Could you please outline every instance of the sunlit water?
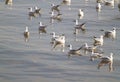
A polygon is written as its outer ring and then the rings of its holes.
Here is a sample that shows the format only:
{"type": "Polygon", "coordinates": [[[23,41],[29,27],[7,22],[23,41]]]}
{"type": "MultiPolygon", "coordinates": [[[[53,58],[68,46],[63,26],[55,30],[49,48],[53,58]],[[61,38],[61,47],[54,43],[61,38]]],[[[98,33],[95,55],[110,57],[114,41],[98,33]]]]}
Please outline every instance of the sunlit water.
{"type": "Polygon", "coordinates": [[[4,0],[0,0],[0,82],[89,82],[87,81],[96,82],[119,82],[120,80],[120,42],[119,44],[120,38],[120,12],[119,12],[117,7],[117,3],[115,3],[115,5],[114,9],[110,7],[102,5],[102,11],[98,14],[95,9],[96,3],[94,0],[88,0],[88,2],[84,2],[84,0],[72,0],[72,4],[70,6],[66,5],[59,6],[62,14],[62,21],[60,22],[56,21],[55,20],[53,24],[50,23],[50,11],[51,3],[57,4],[61,4],[62,0],[13,0],[13,4],[14,5],[10,6],[4,4],[4,0]],[[93,36],[98,36],[105,33],[103,32],[105,31],[99,31],[102,29],[107,30],[111,30],[113,26],[117,28],[117,36],[115,40],[108,39],[104,39],[104,44],[102,47],[103,50],[105,55],[109,55],[110,51],[114,53],[114,68],[115,68],[113,72],[109,72],[107,68],[109,68],[107,66],[103,67],[99,70],[98,71],[97,66],[98,60],[91,62],[89,61],[89,57],[90,53],[85,56],[74,56],[69,59],[68,59],[67,55],[66,55],[69,49],[66,47],[64,52],[61,52],[59,48],[54,49],[52,52],[52,48],[50,43],[51,37],[50,33],[54,31],[58,34],[65,34],[66,38],[66,45],[71,44],[73,45],[73,48],[78,48],[86,42],[89,44],[87,45],[92,45],[93,41],[93,36]],[[78,10],[79,8],[83,9],[85,13],[85,16],[78,22],[81,23],[86,22],[86,26],[87,30],[86,33],[82,33],[80,30],[80,32],[76,37],[73,33],[75,24],[74,21],[77,17],[78,10]],[[28,18],[28,9],[29,7],[33,7],[35,6],[39,6],[37,7],[42,8],[42,13],[41,17],[37,17],[30,20],[28,18]],[[38,22],[40,22],[41,20],[44,24],[48,25],[46,34],[41,34],[39,37],[38,30],[38,26],[39,26],[38,22]],[[29,27],[30,35],[29,41],[25,42],[24,38],[23,33],[25,29],[25,25],[29,27]]]}

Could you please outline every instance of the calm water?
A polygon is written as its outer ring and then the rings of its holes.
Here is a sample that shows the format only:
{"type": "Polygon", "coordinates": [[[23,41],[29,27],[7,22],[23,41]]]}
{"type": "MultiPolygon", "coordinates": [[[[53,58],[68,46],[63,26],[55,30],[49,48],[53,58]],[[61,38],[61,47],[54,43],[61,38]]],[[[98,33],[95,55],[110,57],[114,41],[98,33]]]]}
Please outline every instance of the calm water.
{"type": "Polygon", "coordinates": [[[120,12],[119,12],[117,7],[117,3],[115,3],[115,7],[113,10],[111,7],[105,6],[102,3],[102,10],[98,15],[95,9],[96,2],[94,0],[90,0],[86,3],[82,0],[72,0],[72,4],[70,6],[66,5],[59,6],[62,14],[63,21],[59,22],[55,21],[52,25],[50,22],[50,16],[49,12],[50,12],[51,3],[60,4],[62,0],[13,0],[13,6],[10,6],[4,5],[4,0],[0,0],[0,82],[89,82],[87,81],[95,82],[119,82],[120,80],[120,42],[119,44],[120,38],[120,12]],[[114,40],[109,39],[105,39],[104,42],[103,49],[105,53],[105,55],[109,55],[110,51],[114,53],[114,66],[115,70],[112,72],[108,72],[107,67],[107,66],[103,67],[99,70],[97,69],[97,65],[98,61],[90,62],[88,56],[82,57],[77,56],[73,56],[69,60],[66,55],[68,51],[68,48],[65,48],[65,52],[61,52],[59,48],[53,51],[50,49],[52,49],[50,43],[51,38],[50,33],[54,31],[58,34],[62,34],[64,33],[66,37],[66,45],[68,44],[72,44],[73,48],[77,48],[81,46],[82,44],[86,42],[90,45],[94,42],[93,41],[92,37],[94,36],[98,36],[104,33],[105,32],[99,31],[102,29],[107,30],[111,30],[113,26],[117,28],[117,38],[114,40]],[[81,23],[86,22],[86,26],[87,30],[85,34],[81,32],[75,37],[73,33],[73,28],[75,25],[73,21],[77,18],[77,13],[79,8],[83,9],[85,13],[85,17],[78,22],[81,23]],[[41,17],[37,17],[30,20],[28,18],[28,9],[29,7],[33,7],[35,6],[39,6],[37,7],[42,8],[42,13],[41,17]],[[48,26],[46,30],[47,30],[47,34],[41,34],[39,37],[38,31],[39,21],[41,21],[48,26]],[[24,41],[23,33],[25,29],[25,25],[29,27],[30,34],[30,38],[28,42],[24,41]],[[77,39],[77,41],[74,40],[77,39]]]}

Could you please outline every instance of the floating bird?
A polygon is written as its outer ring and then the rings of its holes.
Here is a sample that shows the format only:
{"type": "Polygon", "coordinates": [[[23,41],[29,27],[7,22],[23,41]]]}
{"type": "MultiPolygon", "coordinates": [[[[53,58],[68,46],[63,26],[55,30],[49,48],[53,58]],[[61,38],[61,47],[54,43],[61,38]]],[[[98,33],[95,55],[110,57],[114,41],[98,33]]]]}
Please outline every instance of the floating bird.
{"type": "Polygon", "coordinates": [[[30,32],[28,31],[28,27],[26,26],[24,33],[25,42],[27,42],[29,38],[30,32]]]}
{"type": "Polygon", "coordinates": [[[86,30],[85,25],[86,23],[85,22],[81,24],[78,24],[78,19],[76,19],[75,22],[75,30],[74,34],[78,34],[79,30],[85,31],[86,30]]]}
{"type": "Polygon", "coordinates": [[[53,44],[55,40],[55,39],[60,37],[60,35],[56,35],[56,34],[57,33],[53,32],[49,34],[52,35],[51,42],[49,43],[53,44]]]}
{"type": "Polygon", "coordinates": [[[99,12],[101,11],[101,3],[97,3],[96,7],[96,11],[99,12]]]}
{"type": "Polygon", "coordinates": [[[8,5],[12,5],[13,1],[14,0],[5,0],[5,4],[8,5]]]}
{"type": "Polygon", "coordinates": [[[68,57],[70,57],[72,55],[77,55],[82,56],[82,53],[81,55],[80,50],[83,48],[81,47],[77,49],[72,49],[72,45],[70,45],[72,44],[68,45],[69,49],[68,53],[68,57]]]}
{"type": "Polygon", "coordinates": [[[114,0],[104,0],[105,5],[108,6],[112,6],[110,7],[114,8],[114,0]]]}
{"type": "Polygon", "coordinates": [[[42,33],[46,33],[46,28],[47,26],[42,24],[42,22],[39,22],[39,26],[38,31],[39,29],[39,34],[42,33]]]}
{"type": "Polygon", "coordinates": [[[84,49],[84,53],[87,54],[87,52],[92,52],[92,51],[96,52],[97,50],[97,46],[88,46],[87,42],[86,44],[85,42],[82,48],[83,51],[84,49]]]}
{"type": "Polygon", "coordinates": [[[103,41],[103,35],[100,35],[99,39],[98,37],[94,37],[94,44],[93,42],[94,46],[101,45],[102,47],[103,43],[104,39],[103,41]]]}
{"type": "Polygon", "coordinates": [[[55,15],[53,10],[50,14],[51,14],[50,19],[50,23],[54,23],[54,19],[52,19],[56,16],[55,15]]]}
{"type": "Polygon", "coordinates": [[[55,47],[59,45],[60,46],[61,46],[63,52],[64,52],[65,42],[65,35],[63,34],[57,38],[54,39],[53,48],[53,49],[57,48],[55,47]]]}
{"type": "Polygon", "coordinates": [[[61,15],[63,15],[59,13],[56,15],[55,16],[54,11],[51,12],[50,22],[53,23],[54,19],[55,20],[61,21],[62,20],[61,15]]]}
{"type": "Polygon", "coordinates": [[[116,37],[116,28],[114,27],[113,26],[113,30],[109,31],[106,31],[104,37],[115,39],[116,37]]]}
{"type": "Polygon", "coordinates": [[[97,3],[103,3],[105,1],[101,0],[96,0],[97,3]]]}
{"type": "Polygon", "coordinates": [[[34,11],[37,15],[38,13],[41,17],[41,8],[39,8],[36,6],[34,7],[35,11],[34,11]]]}
{"type": "Polygon", "coordinates": [[[78,13],[78,17],[81,19],[84,17],[84,13],[82,9],[79,9],[78,13]]]}
{"type": "Polygon", "coordinates": [[[29,9],[28,7],[29,11],[29,19],[32,19],[32,17],[36,17],[37,15],[33,10],[31,6],[29,9]]]}
{"type": "Polygon", "coordinates": [[[60,12],[59,6],[61,5],[57,5],[51,4],[52,6],[51,11],[57,11],[59,14],[60,12]]]}
{"type": "Polygon", "coordinates": [[[63,0],[63,2],[62,3],[67,5],[71,5],[71,0],[63,0]]]}
{"type": "Polygon", "coordinates": [[[95,51],[93,50],[92,50],[92,54],[90,56],[90,61],[94,61],[94,60],[102,57],[104,55],[102,53],[104,52],[100,53],[93,52],[95,51]]]}
{"type": "Polygon", "coordinates": [[[59,21],[61,21],[62,20],[61,15],[63,15],[59,13],[54,17],[52,18],[55,19],[59,21]]]}
{"type": "Polygon", "coordinates": [[[100,67],[106,64],[110,65],[109,66],[109,70],[110,72],[113,71],[113,53],[110,53],[110,56],[104,57],[102,57],[100,62],[98,64],[98,69],[100,69],[100,67]]]}

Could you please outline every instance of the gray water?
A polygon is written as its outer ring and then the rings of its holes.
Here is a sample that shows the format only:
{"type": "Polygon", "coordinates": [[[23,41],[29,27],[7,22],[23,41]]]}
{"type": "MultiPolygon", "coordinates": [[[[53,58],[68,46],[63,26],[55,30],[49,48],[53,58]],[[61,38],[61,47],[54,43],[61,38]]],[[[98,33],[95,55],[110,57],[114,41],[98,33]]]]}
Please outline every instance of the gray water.
{"type": "Polygon", "coordinates": [[[70,6],[66,5],[59,6],[62,14],[62,21],[60,22],[56,21],[55,20],[53,24],[50,23],[50,16],[49,12],[50,12],[51,3],[58,4],[60,4],[62,0],[13,0],[13,4],[14,5],[10,6],[4,4],[4,0],[0,0],[0,82],[89,82],[87,81],[96,82],[119,82],[120,80],[120,42],[119,44],[120,38],[120,32],[119,34],[120,28],[120,12],[118,11],[117,4],[118,4],[116,1],[114,9],[110,7],[102,5],[102,11],[98,14],[95,9],[96,2],[93,0],[88,0],[87,4],[84,0],[72,0],[72,4],[70,6]],[[52,48],[50,43],[51,37],[50,33],[52,32],[56,32],[58,34],[62,34],[64,33],[66,37],[66,45],[71,44],[72,44],[74,49],[79,47],[86,42],[90,45],[93,43],[93,36],[98,36],[104,33],[101,29],[107,30],[111,30],[113,26],[117,28],[117,36],[115,40],[107,39],[104,40],[104,46],[103,44],[102,48],[104,51],[105,55],[109,55],[110,51],[114,53],[114,68],[115,68],[113,72],[109,72],[107,68],[109,68],[107,66],[103,67],[99,70],[98,71],[97,66],[98,60],[94,61],[95,62],[90,62],[88,57],[91,54],[87,54],[88,56],[74,56],[69,59],[68,59],[67,55],[66,55],[69,49],[66,46],[64,52],[61,52],[59,48],[54,49],[56,50],[51,50],[52,48]],[[87,32],[85,33],[80,32],[76,37],[73,33],[74,28],[75,24],[73,21],[77,18],[77,13],[79,8],[83,9],[85,13],[84,19],[80,19],[79,23],[87,22],[86,23],[87,32]],[[37,7],[42,8],[42,13],[41,17],[37,17],[30,20],[28,18],[28,9],[29,7],[33,7],[35,6],[39,6],[37,7]],[[46,34],[41,34],[39,37],[38,31],[39,21],[41,21],[46,25],[48,25],[46,34]],[[29,27],[30,35],[29,41],[25,43],[23,33],[25,29],[25,25],[29,27]]]}

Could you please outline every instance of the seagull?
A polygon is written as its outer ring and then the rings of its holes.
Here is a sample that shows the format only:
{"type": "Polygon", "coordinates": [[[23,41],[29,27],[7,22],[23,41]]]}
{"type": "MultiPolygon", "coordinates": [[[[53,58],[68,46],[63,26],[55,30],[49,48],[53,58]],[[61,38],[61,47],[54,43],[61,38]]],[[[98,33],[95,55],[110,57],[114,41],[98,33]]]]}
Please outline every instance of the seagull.
{"type": "Polygon", "coordinates": [[[116,37],[116,29],[117,28],[113,27],[113,30],[109,31],[106,31],[104,35],[104,37],[108,37],[108,38],[112,37],[112,39],[115,39],[116,37]]]}
{"type": "Polygon", "coordinates": [[[78,13],[78,17],[81,19],[84,17],[84,13],[82,9],[79,9],[78,13]]]}
{"type": "Polygon", "coordinates": [[[5,4],[8,5],[12,5],[13,1],[14,0],[5,0],[5,4]]]}
{"type": "Polygon", "coordinates": [[[59,14],[60,12],[59,6],[61,5],[57,5],[51,4],[52,6],[51,11],[57,11],[59,14]]]}
{"type": "Polygon", "coordinates": [[[39,29],[39,34],[42,33],[46,33],[46,28],[47,26],[42,24],[42,22],[39,22],[39,26],[38,31],[39,29]]]}
{"type": "Polygon", "coordinates": [[[109,66],[109,70],[110,72],[113,71],[113,53],[110,53],[110,56],[102,57],[100,62],[98,64],[98,69],[100,69],[100,67],[106,64],[110,65],[109,66]]]}
{"type": "Polygon", "coordinates": [[[71,5],[71,0],[63,0],[63,2],[62,3],[67,5],[71,5]]]}
{"type": "Polygon", "coordinates": [[[61,21],[62,20],[61,15],[63,14],[58,13],[56,16],[54,13],[54,11],[51,12],[51,17],[49,18],[52,20],[50,20],[52,24],[54,19],[55,20],[61,21]]]}
{"type": "Polygon", "coordinates": [[[56,16],[55,15],[53,10],[50,14],[51,14],[50,19],[50,23],[54,23],[54,19],[52,19],[56,16]]]}
{"type": "Polygon", "coordinates": [[[82,53],[81,55],[80,50],[83,48],[81,47],[77,49],[72,49],[72,45],[70,45],[72,44],[68,45],[69,49],[68,53],[68,57],[70,57],[72,55],[77,55],[82,56],[82,53]]]}
{"type": "Polygon", "coordinates": [[[96,11],[99,12],[101,11],[101,3],[97,3],[96,7],[96,11]]]}
{"type": "Polygon", "coordinates": [[[53,32],[49,34],[52,35],[51,42],[49,43],[53,44],[55,40],[55,39],[60,37],[60,35],[56,35],[56,34],[57,33],[53,32]]]}
{"type": "Polygon", "coordinates": [[[36,17],[38,15],[34,12],[33,11],[32,7],[28,8],[29,10],[29,19],[33,18],[31,17],[36,17]]]}
{"type": "Polygon", "coordinates": [[[82,23],[83,24],[78,24],[78,19],[76,19],[75,22],[76,26],[75,24],[75,30],[74,34],[78,34],[79,29],[80,30],[85,31],[86,30],[85,26],[86,22],[82,23]]]}
{"type": "Polygon", "coordinates": [[[103,3],[105,1],[101,0],[96,0],[97,3],[103,3]]]}
{"type": "Polygon", "coordinates": [[[58,47],[58,45],[61,46],[63,52],[64,52],[65,42],[65,35],[63,34],[59,37],[54,39],[53,48],[51,49],[55,49],[57,45],[58,47]]]}
{"type": "Polygon", "coordinates": [[[102,47],[103,43],[104,39],[103,41],[103,35],[100,35],[100,37],[94,37],[94,44],[93,42],[94,46],[99,45],[101,45],[102,47]]]}
{"type": "Polygon", "coordinates": [[[90,61],[94,61],[96,58],[100,58],[104,55],[102,53],[104,52],[100,53],[93,52],[95,51],[93,50],[92,50],[92,54],[90,56],[90,61]]]}
{"type": "Polygon", "coordinates": [[[35,11],[33,11],[37,14],[41,15],[41,8],[39,8],[36,6],[34,7],[35,11]]]}
{"type": "Polygon", "coordinates": [[[26,28],[24,32],[25,41],[27,42],[30,34],[29,30],[28,32],[28,27],[26,25],[26,28]]]}
{"type": "Polygon", "coordinates": [[[112,6],[110,7],[114,8],[114,0],[104,0],[105,5],[108,6],[112,6]]]}
{"type": "Polygon", "coordinates": [[[93,52],[97,51],[97,46],[88,46],[87,42],[86,44],[85,42],[82,48],[83,51],[84,49],[84,53],[87,54],[87,52],[90,52],[95,51],[93,52]]]}

